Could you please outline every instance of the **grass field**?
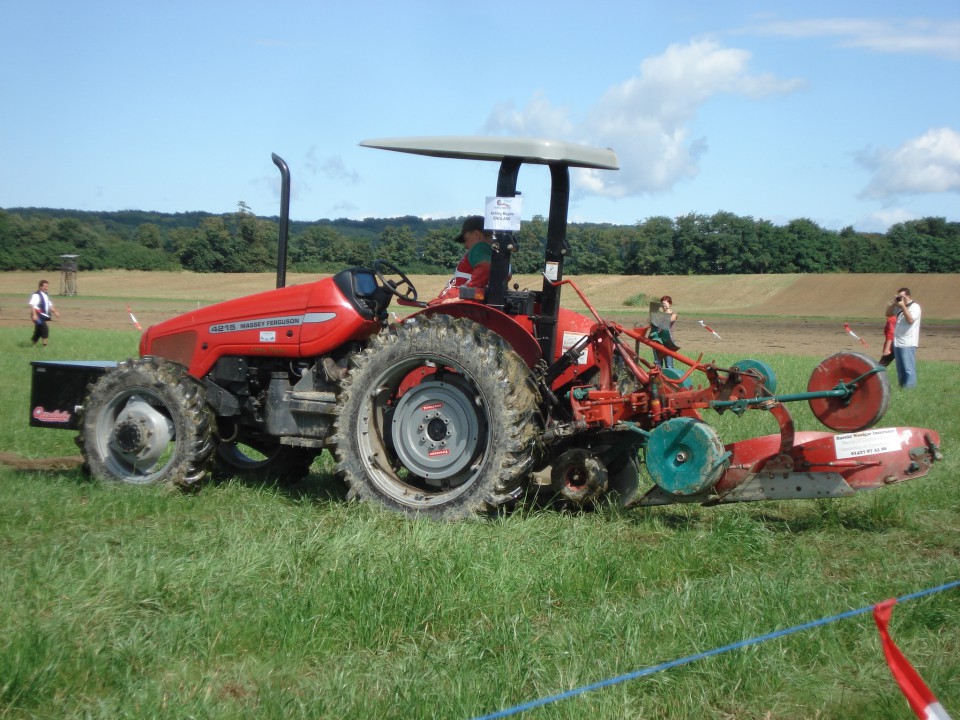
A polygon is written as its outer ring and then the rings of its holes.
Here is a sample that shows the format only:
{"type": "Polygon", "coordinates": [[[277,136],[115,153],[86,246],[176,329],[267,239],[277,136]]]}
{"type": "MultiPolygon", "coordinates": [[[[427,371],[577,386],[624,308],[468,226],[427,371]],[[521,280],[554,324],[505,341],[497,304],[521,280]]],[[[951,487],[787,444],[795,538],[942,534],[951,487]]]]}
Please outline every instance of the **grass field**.
{"type": "MultiPolygon", "coordinates": [[[[916,425],[939,430],[946,459],[924,479],[848,499],[705,508],[680,506],[578,515],[523,511],[496,520],[449,524],[413,522],[371,507],[344,503],[324,454],[307,481],[290,488],[226,482],[187,496],[161,488],[120,487],[87,481],[79,472],[0,469],[0,716],[18,718],[469,718],[960,578],[960,465],[957,364],[920,360],[921,387],[894,393],[884,425],[916,425]]],[[[524,712],[528,718],[905,718],[911,716],[885,665],[873,621],[867,614],[524,712]]],[[[960,716],[960,603],[956,589],[897,606],[892,635],[949,711],[960,716]]],[[[75,454],[72,433],[27,428],[29,360],[37,357],[20,328],[0,328],[0,448],[28,458],[75,454]]],[[[137,334],[121,330],[82,330],[57,326],[48,358],[121,359],[136,354],[137,334]]],[[[817,360],[789,355],[761,355],[777,372],[781,392],[802,391],[817,360]]],[[[767,415],[750,413],[716,422],[724,442],[774,431],[767,415]]],[[[792,405],[799,429],[818,429],[807,407],[792,405]]]]}

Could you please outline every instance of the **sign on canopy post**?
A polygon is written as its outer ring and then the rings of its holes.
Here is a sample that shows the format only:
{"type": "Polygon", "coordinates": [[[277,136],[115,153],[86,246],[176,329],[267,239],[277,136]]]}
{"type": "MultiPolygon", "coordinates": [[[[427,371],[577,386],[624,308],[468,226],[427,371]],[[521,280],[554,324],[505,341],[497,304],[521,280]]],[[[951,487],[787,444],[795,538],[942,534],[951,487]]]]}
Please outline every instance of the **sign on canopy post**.
{"type": "Polygon", "coordinates": [[[487,197],[485,208],[485,230],[492,231],[501,231],[516,232],[520,230],[521,224],[521,217],[522,197],[487,197]]]}

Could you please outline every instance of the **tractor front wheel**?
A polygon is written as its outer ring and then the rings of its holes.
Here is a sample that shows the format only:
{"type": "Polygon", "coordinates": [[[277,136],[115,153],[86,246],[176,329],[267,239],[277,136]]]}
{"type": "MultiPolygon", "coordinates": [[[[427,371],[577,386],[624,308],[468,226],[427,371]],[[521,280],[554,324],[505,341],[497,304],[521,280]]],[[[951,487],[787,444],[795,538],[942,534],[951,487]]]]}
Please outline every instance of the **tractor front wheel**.
{"type": "Polygon", "coordinates": [[[124,362],[98,380],[85,399],[78,442],[90,473],[98,479],[120,481],[132,484],[148,484],[168,482],[182,486],[194,485],[205,477],[208,461],[214,447],[209,412],[205,405],[204,389],[179,365],[150,357],[124,362]]]}
{"type": "Polygon", "coordinates": [[[364,351],[354,356],[340,396],[335,439],[338,469],[348,485],[350,498],[376,502],[409,515],[449,520],[493,511],[520,496],[543,429],[538,392],[528,366],[499,336],[473,321],[437,315],[416,317],[376,335],[364,351]]]}

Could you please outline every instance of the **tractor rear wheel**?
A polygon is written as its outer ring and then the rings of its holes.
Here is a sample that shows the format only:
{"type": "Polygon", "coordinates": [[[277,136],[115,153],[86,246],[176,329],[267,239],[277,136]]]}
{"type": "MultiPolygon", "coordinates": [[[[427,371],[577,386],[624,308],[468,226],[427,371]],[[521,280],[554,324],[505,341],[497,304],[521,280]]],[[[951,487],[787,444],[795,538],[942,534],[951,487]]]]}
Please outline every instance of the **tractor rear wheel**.
{"type": "Polygon", "coordinates": [[[450,520],[491,512],[520,496],[536,453],[543,425],[539,395],[528,366],[498,335],[473,321],[436,315],[415,317],[372,338],[368,347],[352,358],[349,376],[342,384],[334,439],[339,472],[347,483],[350,498],[375,502],[408,515],[450,520]]]}
{"type": "Polygon", "coordinates": [[[98,479],[120,481],[133,484],[150,484],[168,482],[182,486],[193,486],[205,477],[209,458],[214,448],[210,415],[205,403],[204,388],[176,364],[150,357],[122,363],[99,379],[86,396],[77,442],[92,475],[98,479]]]}

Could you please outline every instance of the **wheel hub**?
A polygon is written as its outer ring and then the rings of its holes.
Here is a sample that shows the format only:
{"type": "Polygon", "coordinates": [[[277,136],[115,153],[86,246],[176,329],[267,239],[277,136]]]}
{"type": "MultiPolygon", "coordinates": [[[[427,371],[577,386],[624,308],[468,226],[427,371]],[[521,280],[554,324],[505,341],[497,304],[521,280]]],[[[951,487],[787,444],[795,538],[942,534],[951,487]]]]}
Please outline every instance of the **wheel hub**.
{"type": "Polygon", "coordinates": [[[111,446],[129,462],[139,467],[150,467],[160,459],[175,435],[172,423],[169,418],[139,396],[132,396],[117,417],[111,435],[111,446]]]}
{"type": "Polygon", "coordinates": [[[442,420],[438,418],[430,420],[426,429],[427,434],[430,439],[436,441],[441,441],[449,434],[448,429],[448,424],[446,420],[442,420]]]}
{"type": "Polygon", "coordinates": [[[418,476],[432,482],[447,481],[468,467],[473,461],[481,444],[482,431],[478,419],[478,411],[474,397],[464,382],[451,378],[443,381],[425,381],[410,389],[401,399],[393,415],[391,426],[394,449],[406,468],[418,476]]]}
{"type": "Polygon", "coordinates": [[[144,436],[141,426],[135,421],[129,419],[118,424],[115,429],[114,434],[114,439],[117,446],[124,454],[137,454],[144,448],[144,436]]]}
{"type": "Polygon", "coordinates": [[[592,453],[584,449],[573,449],[565,452],[556,460],[551,475],[551,488],[568,502],[576,506],[588,506],[601,498],[608,489],[608,477],[606,468],[592,453]]]}

